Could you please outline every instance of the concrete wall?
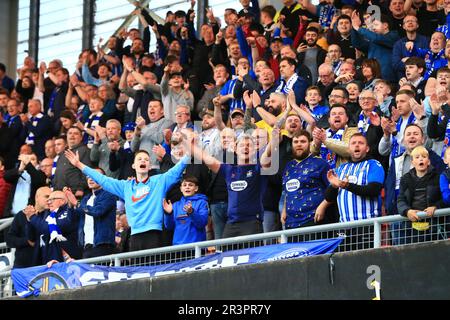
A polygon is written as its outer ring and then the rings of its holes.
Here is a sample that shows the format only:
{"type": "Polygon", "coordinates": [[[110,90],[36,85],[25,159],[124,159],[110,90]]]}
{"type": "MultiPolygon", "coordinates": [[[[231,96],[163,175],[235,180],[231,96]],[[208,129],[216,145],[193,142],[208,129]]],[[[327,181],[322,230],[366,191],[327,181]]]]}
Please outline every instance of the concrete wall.
{"type": "Polygon", "coordinates": [[[16,75],[17,45],[17,36],[18,14],[18,0],[2,0],[0,3],[0,28],[1,32],[0,43],[0,61],[6,65],[7,69],[7,73],[11,78],[15,79],[16,75]]]}
{"type": "Polygon", "coordinates": [[[355,300],[373,300],[376,291],[368,289],[367,282],[372,273],[367,274],[368,268],[379,268],[381,279],[381,299],[450,299],[450,240],[435,243],[335,254],[333,258],[335,265],[334,284],[330,283],[330,255],[253,265],[168,276],[154,279],[145,279],[107,284],[75,290],[70,290],[42,295],[39,299],[90,300],[204,300],[273,300],[284,299],[293,300],[306,299],[319,300],[323,299],[332,300],[350,299],[355,300]]]}

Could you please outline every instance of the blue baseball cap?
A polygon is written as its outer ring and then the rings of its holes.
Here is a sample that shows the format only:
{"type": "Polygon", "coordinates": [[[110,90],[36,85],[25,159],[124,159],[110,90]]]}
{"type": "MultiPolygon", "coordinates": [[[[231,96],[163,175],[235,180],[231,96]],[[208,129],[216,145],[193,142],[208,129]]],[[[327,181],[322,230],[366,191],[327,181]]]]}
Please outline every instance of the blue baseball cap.
{"type": "Polygon", "coordinates": [[[129,123],[125,124],[122,130],[122,132],[130,131],[134,131],[136,126],[137,125],[133,122],[127,122],[129,123]]]}

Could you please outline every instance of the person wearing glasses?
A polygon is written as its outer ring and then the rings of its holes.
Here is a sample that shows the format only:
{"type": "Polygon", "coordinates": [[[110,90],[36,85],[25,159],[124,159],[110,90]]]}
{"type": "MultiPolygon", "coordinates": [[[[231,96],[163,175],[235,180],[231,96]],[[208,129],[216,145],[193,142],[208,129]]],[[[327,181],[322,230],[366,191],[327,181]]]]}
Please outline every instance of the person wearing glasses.
{"type": "Polygon", "coordinates": [[[41,214],[31,208],[27,208],[24,212],[30,224],[30,233],[36,235],[35,239],[35,244],[38,248],[40,256],[39,264],[59,262],[68,262],[72,260],[82,258],[81,249],[78,245],[78,217],[74,209],[69,207],[67,197],[63,191],[53,191],[47,199],[48,209],[41,214]]]}
{"type": "MultiPolygon", "coordinates": [[[[368,142],[370,146],[378,146],[380,141],[383,136],[383,130],[381,126],[381,119],[382,115],[380,110],[377,108],[378,104],[375,93],[370,90],[363,90],[359,97],[359,103],[362,110],[358,117],[358,131],[366,137],[368,142]]],[[[385,171],[388,168],[387,157],[381,156],[377,147],[370,148],[368,155],[377,160],[384,165],[385,171]]]]}
{"type": "Polygon", "coordinates": [[[174,133],[177,132],[183,129],[188,128],[195,130],[197,129],[195,127],[191,120],[191,114],[190,109],[188,106],[184,105],[179,105],[176,107],[175,116],[175,123],[169,128],[173,134],[174,133]]]}

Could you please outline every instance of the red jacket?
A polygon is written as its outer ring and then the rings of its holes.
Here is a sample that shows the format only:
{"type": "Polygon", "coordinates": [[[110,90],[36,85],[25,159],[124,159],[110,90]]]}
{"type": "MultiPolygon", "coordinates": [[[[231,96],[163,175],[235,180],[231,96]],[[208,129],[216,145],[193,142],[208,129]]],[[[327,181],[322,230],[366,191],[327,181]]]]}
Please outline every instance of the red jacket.
{"type": "Polygon", "coordinates": [[[5,181],[3,177],[4,176],[4,172],[2,169],[0,172],[0,218],[2,218],[4,213],[5,207],[7,203],[8,199],[12,186],[12,185],[5,181]]]}

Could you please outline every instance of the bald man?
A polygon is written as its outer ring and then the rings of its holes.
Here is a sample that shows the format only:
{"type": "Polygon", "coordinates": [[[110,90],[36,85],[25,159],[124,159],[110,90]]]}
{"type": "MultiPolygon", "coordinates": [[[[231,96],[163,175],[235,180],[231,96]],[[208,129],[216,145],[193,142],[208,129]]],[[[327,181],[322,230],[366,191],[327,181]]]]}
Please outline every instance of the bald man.
{"type": "Polygon", "coordinates": [[[34,257],[35,257],[35,236],[30,237],[28,225],[27,216],[31,212],[41,212],[48,209],[47,200],[51,192],[50,188],[46,187],[42,187],[36,191],[35,200],[35,207],[31,206],[26,207],[23,211],[21,211],[15,216],[6,238],[7,245],[11,248],[16,248],[13,268],[24,268],[31,267],[36,265],[34,257]]]}
{"type": "Polygon", "coordinates": [[[74,210],[69,207],[66,195],[61,191],[53,191],[47,199],[48,209],[38,216],[35,212],[30,211],[26,216],[30,222],[30,229],[35,233],[37,241],[36,245],[38,246],[40,259],[38,259],[38,264],[46,264],[47,262],[55,260],[61,262],[65,261],[71,258],[78,259],[81,257],[81,250],[78,245],[78,218],[74,210]]]}

